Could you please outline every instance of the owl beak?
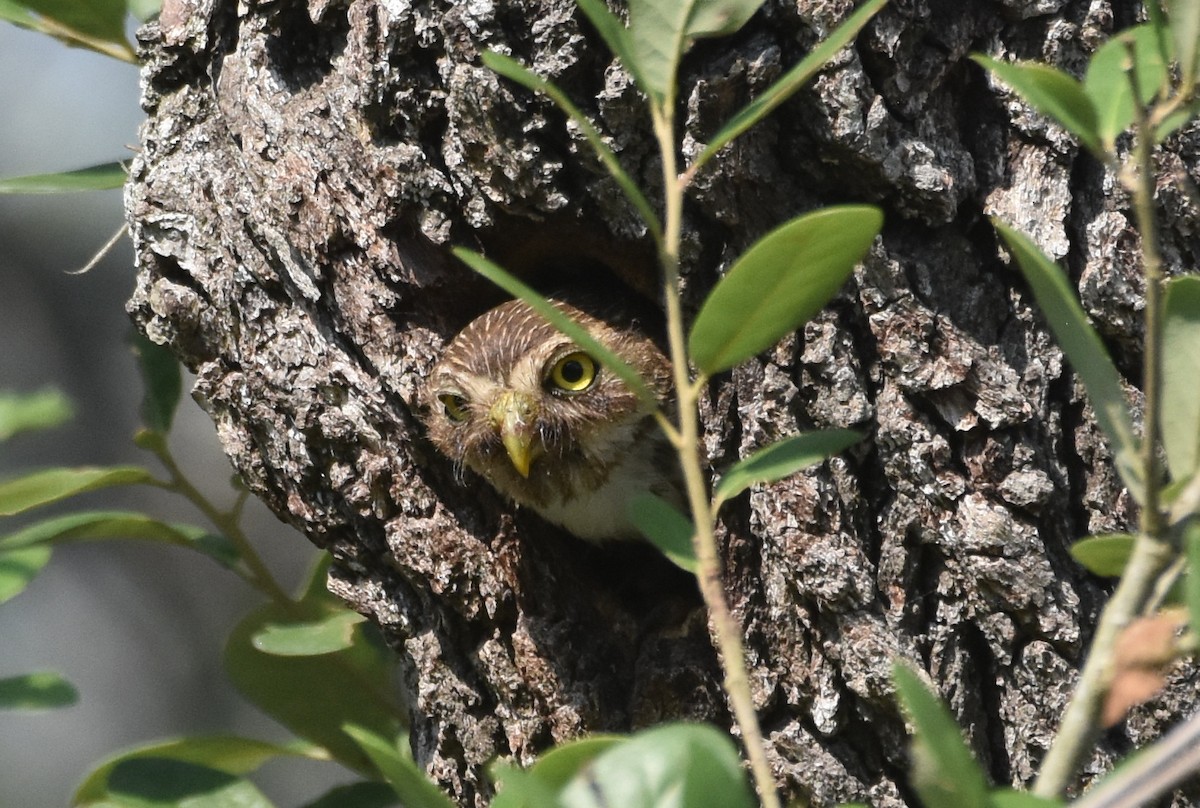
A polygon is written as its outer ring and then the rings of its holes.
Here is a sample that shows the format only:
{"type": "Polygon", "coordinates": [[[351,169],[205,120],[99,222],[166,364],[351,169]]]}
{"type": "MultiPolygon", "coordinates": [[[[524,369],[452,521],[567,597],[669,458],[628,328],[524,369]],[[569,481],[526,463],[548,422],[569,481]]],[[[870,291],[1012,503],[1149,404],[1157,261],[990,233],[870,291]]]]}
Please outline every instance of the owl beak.
{"type": "Polygon", "coordinates": [[[527,478],[532,464],[541,453],[541,445],[535,446],[535,418],[537,411],[537,404],[530,397],[514,391],[506,391],[494,403],[489,413],[490,420],[499,430],[502,442],[515,469],[523,477],[527,478]]]}

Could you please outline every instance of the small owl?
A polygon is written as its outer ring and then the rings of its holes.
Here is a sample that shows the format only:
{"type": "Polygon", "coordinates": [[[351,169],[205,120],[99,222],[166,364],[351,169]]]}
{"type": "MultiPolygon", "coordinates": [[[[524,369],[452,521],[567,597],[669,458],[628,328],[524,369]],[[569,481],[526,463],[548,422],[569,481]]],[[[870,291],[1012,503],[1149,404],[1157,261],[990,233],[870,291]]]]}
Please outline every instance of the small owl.
{"type": "MultiPolygon", "coordinates": [[[[520,300],[511,300],[478,317],[451,341],[426,383],[423,398],[428,435],[436,447],[459,466],[471,468],[505,496],[585,540],[636,538],[639,534],[627,516],[627,502],[637,493],[650,491],[678,505],[682,501],[674,453],[648,408],[624,382],[520,300]]],[[[559,299],[553,303],[638,371],[664,408],[671,388],[671,365],[658,346],[627,318],[598,319],[559,299]]]]}

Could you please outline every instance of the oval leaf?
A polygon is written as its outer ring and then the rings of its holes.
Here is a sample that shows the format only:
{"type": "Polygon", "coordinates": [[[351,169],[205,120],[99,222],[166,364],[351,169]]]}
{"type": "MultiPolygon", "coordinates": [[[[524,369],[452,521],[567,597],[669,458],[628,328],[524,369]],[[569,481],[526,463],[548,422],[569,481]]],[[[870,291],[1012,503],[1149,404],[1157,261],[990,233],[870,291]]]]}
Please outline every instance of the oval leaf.
{"type": "Polygon", "coordinates": [[[0,516],[9,516],[89,491],[115,486],[153,483],[154,479],[150,472],[141,467],[122,466],[103,468],[53,468],[12,479],[0,483],[0,516]]]}
{"type": "Polygon", "coordinates": [[[112,43],[123,46],[123,50],[133,53],[126,40],[124,31],[127,8],[125,0],[51,0],[14,0],[18,5],[23,6],[38,15],[54,21],[81,39],[112,43]]]}
{"type": "Polygon", "coordinates": [[[1162,355],[1162,438],[1172,479],[1182,480],[1192,476],[1200,465],[1200,397],[1196,393],[1196,384],[1200,377],[1200,276],[1191,275],[1174,278],[1167,282],[1165,292],[1162,355]]]}
{"type": "Polygon", "coordinates": [[[730,737],[712,726],[698,724],[674,723],[640,732],[598,756],[570,782],[559,797],[562,808],[597,808],[615,806],[623,808],[647,808],[670,805],[695,806],[720,806],[724,808],[750,808],[755,805],[736,750],[730,737]]]}
{"type": "Polygon", "coordinates": [[[0,709],[40,710],[73,705],[78,699],[78,693],[74,687],[57,673],[47,671],[0,679],[0,709]]]}
{"type": "Polygon", "coordinates": [[[1101,577],[1120,577],[1132,553],[1136,537],[1129,534],[1111,534],[1100,536],[1091,536],[1074,542],[1069,549],[1073,558],[1090,572],[1101,577]]]}
{"type": "Polygon", "coordinates": [[[181,396],[182,382],[179,362],[167,348],[152,342],[138,333],[134,339],[133,348],[142,377],[145,390],[141,408],[144,426],[159,433],[168,433],[181,396]]]}
{"type": "Polygon", "coordinates": [[[760,239],[734,265],[707,298],[694,323],[688,340],[692,360],[707,376],[721,372],[765,350],[819,312],[836,293],[873,242],[882,224],[882,212],[872,206],[843,206],[823,209],[791,220],[760,239]]]}
{"type": "Polygon", "coordinates": [[[1138,441],[1135,436],[1119,375],[1100,338],[1091,325],[1064,273],[1028,238],[993,218],[993,224],[1002,237],[1032,289],[1045,318],[1086,389],[1098,422],[1110,442],[1118,471],[1133,496],[1140,501],[1142,488],[1140,467],[1138,463],[1138,441]]]}
{"type": "MultiPolygon", "coordinates": [[[[5,179],[0,179],[0,194],[43,194],[116,189],[123,187],[127,176],[125,166],[117,161],[82,169],[57,173],[29,175],[5,179]]],[[[81,6],[86,4],[76,3],[81,6]]]]}
{"type": "Polygon", "coordinates": [[[73,416],[73,410],[70,400],[58,390],[46,390],[37,393],[27,394],[0,394],[0,442],[22,432],[49,429],[67,421],[73,416]]]}
{"type": "Polygon", "coordinates": [[[716,489],[715,500],[719,504],[731,499],[752,485],[780,480],[806,467],[822,461],[861,440],[862,436],[853,430],[825,430],[816,432],[798,434],[761,449],[734,465],[722,478],[716,489]]]}
{"type": "Polygon", "coordinates": [[[109,511],[90,511],[39,521],[0,539],[0,550],[47,544],[59,544],[77,541],[102,540],[136,540],[169,544],[195,550],[209,556],[226,567],[233,567],[239,561],[239,553],[235,545],[226,537],[214,534],[194,525],[163,523],[139,512],[109,511]]]}
{"type": "Polygon", "coordinates": [[[101,800],[106,796],[109,777],[116,767],[129,760],[150,758],[175,760],[199,765],[235,776],[250,774],[272,759],[282,756],[320,758],[320,750],[315,747],[296,744],[284,745],[229,735],[214,735],[183,738],[155,743],[124,752],[101,763],[90,772],[76,791],[72,800],[73,805],[89,804],[101,800]]]}
{"type": "Polygon", "coordinates": [[[1099,136],[1097,111],[1081,83],[1070,75],[1049,65],[1033,62],[1006,63],[981,55],[973,55],[972,59],[1010,86],[1023,100],[1039,112],[1051,118],[1076,137],[1092,152],[1103,157],[1105,153],[1099,136]]]}
{"type": "Polygon", "coordinates": [[[279,656],[316,656],[341,650],[352,646],[356,626],[365,621],[365,617],[348,609],[341,609],[315,621],[269,623],[252,636],[252,642],[259,651],[279,656]]]}
{"type": "Polygon", "coordinates": [[[34,546],[10,550],[0,550],[0,604],[11,599],[24,590],[27,586],[48,563],[52,552],[49,547],[34,546]]]}
{"type": "Polygon", "coordinates": [[[688,519],[662,498],[647,491],[633,497],[628,504],[628,513],[633,523],[648,541],[653,544],[676,565],[693,574],[697,572],[698,564],[693,545],[694,527],[688,519]]]}
{"type": "Polygon", "coordinates": [[[272,803],[249,781],[219,770],[184,761],[161,758],[135,758],[120,762],[109,775],[105,798],[113,800],[124,808],[260,808],[272,808],[272,803]]]}
{"type": "Polygon", "coordinates": [[[624,736],[596,734],[555,746],[540,757],[530,769],[531,774],[551,788],[557,790],[563,788],[586,766],[601,754],[626,741],[624,736]]]}
{"type": "Polygon", "coordinates": [[[960,731],[951,714],[936,695],[929,690],[920,676],[905,663],[897,662],[892,671],[898,699],[914,728],[911,750],[911,781],[925,808],[962,808],[966,806],[987,806],[988,786],[984,773],[966,745],[960,731]]]}
{"type": "Polygon", "coordinates": [[[347,724],[344,728],[345,733],[353,739],[392,786],[400,797],[405,808],[454,808],[454,804],[425,774],[412,759],[410,755],[402,752],[399,744],[390,741],[384,736],[360,726],[347,724]]]}
{"type": "Polygon", "coordinates": [[[323,747],[340,762],[363,773],[374,774],[374,768],[357,743],[342,731],[342,725],[350,721],[383,734],[394,734],[398,725],[398,710],[393,701],[389,668],[380,650],[368,643],[361,632],[356,632],[353,645],[345,650],[318,656],[284,657],[265,653],[254,646],[253,639],[266,625],[290,621],[293,609],[268,604],[253,612],[236,627],[227,641],[224,662],[230,678],[243,695],[301,737],[323,747]]]}
{"type": "Polygon", "coordinates": [[[1119,39],[1112,39],[1099,48],[1090,60],[1084,79],[1084,90],[1097,110],[1097,132],[1106,150],[1113,150],[1115,140],[1132,125],[1136,112],[1129,72],[1132,62],[1126,43],[1119,39]]]}

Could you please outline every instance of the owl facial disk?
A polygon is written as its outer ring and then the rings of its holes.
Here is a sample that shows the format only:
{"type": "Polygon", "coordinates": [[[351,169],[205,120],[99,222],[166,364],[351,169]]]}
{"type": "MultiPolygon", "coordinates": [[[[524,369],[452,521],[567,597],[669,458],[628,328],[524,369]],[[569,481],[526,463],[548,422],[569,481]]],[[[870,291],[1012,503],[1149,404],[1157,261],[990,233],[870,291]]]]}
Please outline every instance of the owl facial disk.
{"type": "Polygon", "coordinates": [[[512,390],[505,390],[497,399],[489,411],[489,419],[498,430],[503,444],[511,462],[516,470],[522,477],[527,478],[532,464],[545,450],[537,439],[536,421],[538,410],[538,404],[531,396],[512,390]]]}

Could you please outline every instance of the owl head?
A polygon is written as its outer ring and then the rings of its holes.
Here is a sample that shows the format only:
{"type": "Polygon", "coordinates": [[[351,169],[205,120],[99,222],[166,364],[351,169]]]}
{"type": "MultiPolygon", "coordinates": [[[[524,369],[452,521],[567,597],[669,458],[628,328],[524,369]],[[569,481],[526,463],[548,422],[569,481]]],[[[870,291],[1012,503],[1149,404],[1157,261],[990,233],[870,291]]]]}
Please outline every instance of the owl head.
{"type": "MultiPolygon", "coordinates": [[[[645,476],[657,461],[646,454],[662,440],[648,405],[600,361],[556,329],[523,302],[514,299],[476,318],[450,342],[428,379],[423,394],[425,420],[431,442],[451,460],[480,474],[503,494],[579,535],[588,531],[588,521],[597,519],[596,509],[613,507],[603,499],[649,482],[626,479],[631,472],[645,476]]],[[[599,319],[559,299],[553,305],[586,328],[592,336],[637,369],[656,396],[665,401],[670,388],[670,364],[652,339],[638,331],[633,321],[599,319]]]]}

